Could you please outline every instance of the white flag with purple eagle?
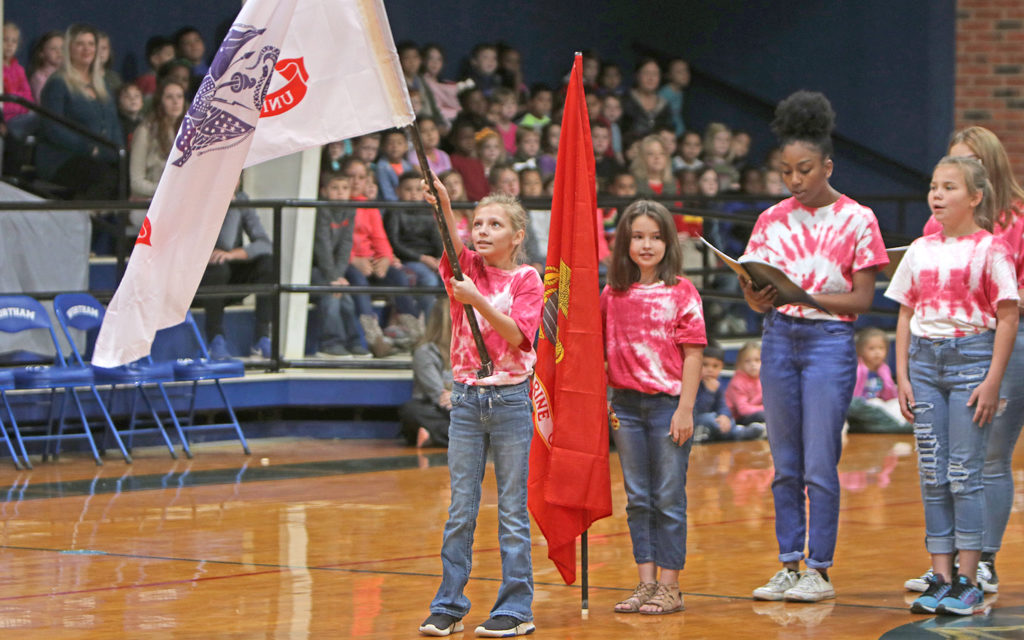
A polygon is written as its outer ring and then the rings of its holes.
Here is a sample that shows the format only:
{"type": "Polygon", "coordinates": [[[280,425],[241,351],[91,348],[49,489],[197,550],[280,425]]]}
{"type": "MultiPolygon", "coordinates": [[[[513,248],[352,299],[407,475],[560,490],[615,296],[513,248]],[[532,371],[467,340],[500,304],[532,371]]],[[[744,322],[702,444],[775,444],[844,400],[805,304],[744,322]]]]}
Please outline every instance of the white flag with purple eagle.
{"type": "Polygon", "coordinates": [[[346,138],[411,123],[414,118],[382,0],[248,0],[219,49],[182,124],[121,283],[110,304],[96,344],[93,362],[102,368],[122,365],[148,355],[157,330],[182,322],[202,278],[243,167],[346,138]]]}

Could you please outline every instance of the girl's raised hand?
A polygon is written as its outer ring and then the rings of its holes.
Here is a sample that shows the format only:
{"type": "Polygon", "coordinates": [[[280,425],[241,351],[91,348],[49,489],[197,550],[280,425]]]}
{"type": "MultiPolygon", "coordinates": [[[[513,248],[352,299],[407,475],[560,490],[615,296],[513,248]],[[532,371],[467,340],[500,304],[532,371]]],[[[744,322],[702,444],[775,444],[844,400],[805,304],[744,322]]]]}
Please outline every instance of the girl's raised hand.
{"type": "Polygon", "coordinates": [[[898,385],[898,399],[901,415],[910,423],[914,423],[914,416],[912,408],[915,403],[913,392],[910,383],[902,383],[898,385]]]}
{"type": "Polygon", "coordinates": [[[440,205],[443,207],[450,207],[450,197],[443,183],[430,171],[428,178],[422,181],[425,200],[433,206],[438,201],[433,197],[426,181],[428,179],[432,179],[435,188],[440,198],[440,205]]]}
{"type": "Polygon", "coordinates": [[[686,411],[677,409],[673,414],[670,425],[670,436],[677,445],[681,446],[692,436],[694,428],[692,411],[686,411]]]}
{"type": "Polygon", "coordinates": [[[975,406],[975,410],[973,420],[980,428],[992,421],[996,414],[999,403],[999,384],[993,384],[987,379],[974,389],[967,402],[967,406],[975,406]]]}

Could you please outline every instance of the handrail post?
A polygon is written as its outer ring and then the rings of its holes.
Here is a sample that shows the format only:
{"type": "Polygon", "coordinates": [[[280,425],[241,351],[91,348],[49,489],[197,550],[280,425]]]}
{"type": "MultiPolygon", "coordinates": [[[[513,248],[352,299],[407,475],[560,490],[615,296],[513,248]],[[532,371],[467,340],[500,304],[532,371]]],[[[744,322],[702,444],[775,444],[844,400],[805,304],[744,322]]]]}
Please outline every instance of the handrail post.
{"type": "Polygon", "coordinates": [[[271,326],[270,330],[271,346],[271,356],[272,360],[271,371],[276,372],[280,371],[282,358],[281,353],[280,319],[281,301],[281,262],[282,240],[282,205],[275,205],[273,209],[273,220],[272,261],[274,272],[274,291],[271,298],[271,326]]]}

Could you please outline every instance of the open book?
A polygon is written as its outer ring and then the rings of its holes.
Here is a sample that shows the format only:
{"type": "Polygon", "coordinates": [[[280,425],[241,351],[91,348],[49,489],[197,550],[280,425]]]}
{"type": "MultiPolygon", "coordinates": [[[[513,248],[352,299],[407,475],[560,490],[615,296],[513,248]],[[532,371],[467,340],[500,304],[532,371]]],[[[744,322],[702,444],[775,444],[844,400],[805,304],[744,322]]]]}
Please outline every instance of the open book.
{"type": "Polygon", "coordinates": [[[886,252],[889,259],[889,263],[882,270],[885,276],[891,280],[900,263],[909,247],[909,245],[886,249],[886,252]]]}
{"type": "Polygon", "coordinates": [[[781,270],[759,259],[748,256],[742,257],[738,260],[733,259],[718,249],[704,238],[699,238],[731,269],[739,276],[748,280],[752,283],[754,289],[758,290],[769,285],[775,287],[777,294],[774,304],[776,307],[788,304],[800,305],[814,308],[830,315],[833,314],[815,301],[812,296],[797,284],[786,274],[781,270]]]}

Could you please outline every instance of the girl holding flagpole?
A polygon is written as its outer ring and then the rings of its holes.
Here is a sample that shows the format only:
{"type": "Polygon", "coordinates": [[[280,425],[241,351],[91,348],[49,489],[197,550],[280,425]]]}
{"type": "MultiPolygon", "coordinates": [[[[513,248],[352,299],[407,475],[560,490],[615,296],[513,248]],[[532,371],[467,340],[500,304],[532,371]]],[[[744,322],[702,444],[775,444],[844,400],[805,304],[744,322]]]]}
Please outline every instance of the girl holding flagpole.
{"type": "Polygon", "coordinates": [[[682,253],[671,214],[661,203],[642,199],[628,206],[619,219],[607,284],[600,297],[612,407],[619,423],[612,433],[622,467],[627,500],[627,519],[640,581],[632,595],[615,605],[615,612],[660,615],[683,611],[684,605],[677,578],[684,567],[687,525],[686,508],[686,477],[693,430],[693,408],[701,376],[703,348],[706,340],[701,298],[692,283],[682,276],[682,253]]]}
{"type": "MultiPolygon", "coordinates": [[[[528,381],[537,358],[532,343],[540,323],[543,287],[536,270],[521,263],[527,216],[517,199],[504,195],[492,195],[481,200],[473,213],[471,225],[474,250],[465,247],[458,234],[451,235],[452,247],[465,278],[455,280],[447,255],[441,258],[440,271],[450,298],[452,321],[451,359],[453,378],[448,452],[451,499],[441,552],[443,573],[441,584],[430,606],[431,615],[418,628],[423,635],[446,636],[463,630],[462,618],[469,612],[470,602],[464,593],[472,565],[471,552],[488,449],[492,455],[498,488],[499,542],[502,561],[502,583],[488,619],[474,630],[479,637],[508,637],[533,633],[532,610],[533,587],[529,515],[527,509],[528,460],[533,428],[528,381]],[[463,304],[472,305],[495,370],[491,376],[476,378],[480,363],[463,304]]],[[[432,176],[449,230],[456,230],[456,222],[444,184],[432,176]]],[[[426,195],[427,201],[435,205],[434,196],[426,195]]]]}

